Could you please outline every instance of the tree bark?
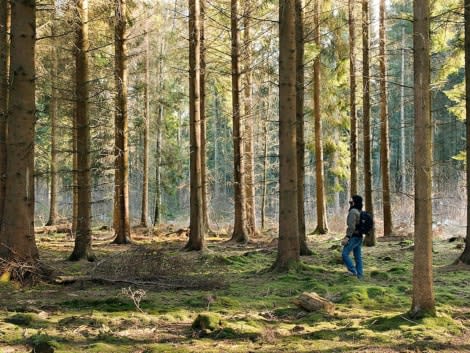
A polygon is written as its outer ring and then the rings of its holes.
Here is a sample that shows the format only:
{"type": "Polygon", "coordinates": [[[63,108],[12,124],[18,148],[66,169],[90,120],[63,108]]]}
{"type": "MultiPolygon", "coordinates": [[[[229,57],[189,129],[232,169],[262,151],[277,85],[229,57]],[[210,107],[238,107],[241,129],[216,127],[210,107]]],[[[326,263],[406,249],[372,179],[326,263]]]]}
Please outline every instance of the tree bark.
{"type": "Polygon", "coordinates": [[[117,244],[126,244],[131,242],[129,218],[128,163],[128,120],[127,97],[127,85],[128,79],[127,56],[126,19],[127,7],[126,0],[115,0],[115,81],[116,89],[115,128],[115,200],[116,207],[114,211],[117,211],[115,233],[116,237],[113,242],[117,244]]]}
{"type": "MultiPolygon", "coordinates": [[[[314,109],[315,150],[315,166],[316,184],[317,218],[317,226],[314,232],[316,234],[326,234],[328,231],[326,212],[326,205],[324,187],[324,171],[323,156],[322,133],[321,111],[320,102],[320,69],[321,71],[320,51],[314,60],[313,75],[314,95],[313,99],[314,109]]],[[[320,7],[319,0],[315,0],[314,5],[314,41],[318,48],[320,48],[320,7]]]]}
{"type": "Polygon", "coordinates": [[[401,61],[401,77],[400,100],[400,163],[401,187],[400,189],[403,194],[406,194],[408,187],[407,188],[406,165],[406,139],[405,130],[406,126],[405,121],[405,28],[402,28],[402,38],[401,61]]]}
{"type": "MultiPolygon", "coordinates": [[[[58,222],[57,201],[58,186],[57,163],[57,131],[58,95],[57,87],[58,65],[57,47],[55,45],[51,50],[52,67],[51,72],[51,92],[50,113],[51,135],[51,151],[50,174],[50,199],[49,218],[46,226],[54,225],[58,222]]],[[[54,41],[55,35],[55,24],[53,24],[51,30],[51,35],[54,41]]]]}
{"type": "Polygon", "coordinates": [[[253,128],[254,124],[254,117],[252,109],[253,102],[252,91],[252,58],[251,18],[253,5],[251,0],[244,0],[244,7],[243,25],[244,29],[243,33],[244,49],[244,125],[244,140],[245,178],[246,212],[246,223],[248,235],[252,236],[256,234],[255,189],[254,134],[253,128]]]}
{"type": "Polygon", "coordinates": [[[201,125],[201,178],[202,206],[203,228],[207,231],[209,231],[208,203],[208,185],[207,174],[206,151],[206,134],[207,124],[205,104],[206,100],[206,59],[205,36],[205,0],[200,0],[200,10],[201,14],[200,19],[200,61],[200,103],[201,125]]]}
{"type": "Polygon", "coordinates": [[[466,162],[467,204],[467,223],[465,247],[463,253],[460,255],[459,260],[466,264],[470,264],[470,0],[464,0],[464,7],[465,31],[465,74],[466,104],[466,162]]]}
{"type": "Polygon", "coordinates": [[[385,20],[385,0],[380,0],[379,7],[379,55],[380,77],[380,122],[381,120],[380,138],[381,142],[380,147],[382,181],[383,218],[384,226],[384,236],[392,235],[391,193],[390,188],[390,176],[389,153],[389,128],[387,103],[386,70],[386,62],[385,49],[386,43],[385,20]]]}
{"type": "Polygon", "coordinates": [[[11,5],[11,59],[10,72],[11,82],[9,95],[8,130],[6,145],[8,156],[6,163],[5,193],[4,198],[5,206],[0,232],[0,257],[4,259],[12,259],[32,263],[38,259],[39,255],[35,241],[34,228],[34,166],[35,106],[35,48],[36,14],[35,2],[13,1],[11,5]]]}
{"type": "Polygon", "coordinates": [[[349,55],[350,65],[350,153],[351,157],[350,164],[350,194],[355,196],[358,192],[358,184],[357,167],[358,163],[357,138],[357,125],[356,102],[356,57],[355,48],[356,44],[355,23],[355,0],[349,0],[348,6],[349,16],[348,22],[349,28],[349,47],[350,51],[349,55]]]}
{"type": "Polygon", "coordinates": [[[234,162],[234,212],[235,210],[234,228],[231,240],[242,243],[248,242],[249,238],[246,225],[245,175],[243,155],[243,142],[241,118],[241,106],[240,102],[241,90],[240,57],[238,19],[239,13],[238,9],[239,7],[238,0],[231,0],[231,39],[232,43],[231,52],[232,82],[232,112],[233,134],[234,162]]]}
{"type": "Polygon", "coordinates": [[[432,130],[430,84],[430,11],[429,0],[414,0],[413,40],[414,54],[414,99],[415,121],[415,148],[414,152],[415,162],[415,215],[414,220],[415,234],[412,305],[410,313],[412,317],[435,316],[435,304],[433,290],[432,261],[432,130]]]}
{"type": "Polygon", "coordinates": [[[91,248],[92,244],[91,229],[91,173],[90,150],[90,136],[89,103],[88,99],[89,91],[89,80],[88,57],[89,44],[88,35],[88,0],[76,0],[76,32],[75,53],[76,67],[75,78],[76,82],[75,93],[76,144],[77,158],[76,180],[77,196],[77,203],[76,236],[74,249],[68,260],[74,261],[86,258],[89,260],[94,260],[94,256],[91,248]]]}
{"type": "Polygon", "coordinates": [[[149,76],[149,37],[148,32],[146,29],[145,38],[144,70],[144,77],[145,81],[144,86],[144,131],[143,166],[142,194],[141,205],[141,215],[140,226],[147,228],[148,226],[148,206],[149,184],[149,145],[150,123],[150,115],[149,92],[150,77],[149,76]]]}
{"type": "Polygon", "coordinates": [[[189,238],[185,248],[187,250],[203,250],[205,247],[205,231],[203,226],[202,203],[201,153],[201,131],[200,108],[200,7],[199,0],[189,0],[189,82],[190,138],[190,231],[189,238]]]}
{"type": "Polygon", "coordinates": [[[295,39],[296,35],[295,16],[295,0],[281,0],[279,7],[279,86],[279,158],[280,162],[279,179],[279,236],[277,257],[272,269],[279,271],[285,271],[298,266],[300,261],[300,252],[298,230],[297,178],[296,133],[296,56],[295,39]]]}
{"type": "MultiPolygon", "coordinates": [[[[372,180],[371,161],[371,140],[370,107],[370,73],[369,48],[370,44],[369,37],[369,0],[362,0],[362,32],[363,54],[363,135],[364,157],[364,162],[365,208],[369,213],[373,214],[372,180]]],[[[365,236],[364,243],[367,246],[374,246],[376,242],[375,233],[373,229],[365,236]]]]}
{"type": "MultiPolygon", "coordinates": [[[[154,219],[153,226],[160,224],[161,218],[161,177],[160,172],[161,156],[162,126],[161,126],[163,119],[163,106],[162,102],[159,102],[156,117],[156,156],[155,165],[155,202],[154,219]]],[[[160,45],[160,49],[158,65],[158,95],[161,96],[163,89],[163,53],[164,41],[160,45]]]]}
{"type": "Polygon", "coordinates": [[[304,164],[305,152],[304,127],[304,66],[304,31],[303,0],[295,0],[296,22],[296,91],[296,111],[297,157],[297,188],[298,198],[297,202],[298,212],[299,238],[300,256],[313,254],[308,247],[306,234],[304,198],[305,174],[305,168],[304,164]]]}
{"type": "Polygon", "coordinates": [[[7,162],[7,153],[6,149],[7,131],[9,83],[10,51],[10,36],[9,38],[11,19],[9,1],[2,1],[0,4],[0,228],[3,222],[3,217],[5,197],[5,178],[7,162]]]}

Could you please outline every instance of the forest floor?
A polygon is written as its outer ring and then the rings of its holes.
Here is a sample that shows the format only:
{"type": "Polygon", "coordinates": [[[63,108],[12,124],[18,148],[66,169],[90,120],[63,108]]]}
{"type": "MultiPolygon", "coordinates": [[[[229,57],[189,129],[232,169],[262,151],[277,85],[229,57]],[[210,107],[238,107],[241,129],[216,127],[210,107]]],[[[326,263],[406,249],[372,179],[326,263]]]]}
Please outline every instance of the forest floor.
{"type": "Polygon", "coordinates": [[[438,317],[419,320],[410,319],[405,313],[411,308],[413,240],[405,236],[385,238],[381,236],[376,247],[364,248],[365,278],[361,280],[347,276],[340,257],[339,234],[317,236],[309,235],[309,245],[314,254],[302,258],[302,265],[298,270],[287,273],[276,273],[269,270],[276,257],[276,239],[269,231],[246,245],[227,244],[228,234],[208,237],[208,250],[202,253],[180,251],[187,239],[185,233],[163,228],[157,235],[139,230],[134,233],[135,244],[129,245],[110,245],[111,231],[95,230],[93,248],[97,256],[97,262],[70,262],[66,260],[73,248],[73,240],[63,234],[36,234],[42,262],[53,268],[62,284],[42,282],[23,287],[11,282],[0,283],[0,352],[100,352],[241,352],[325,352],[470,352],[470,267],[452,264],[462,251],[463,237],[453,237],[454,230],[437,228],[433,246],[434,286],[438,317]],[[307,312],[293,303],[302,292],[315,292],[334,303],[334,310],[329,312],[307,312]],[[198,316],[208,320],[195,320],[198,316]]]}

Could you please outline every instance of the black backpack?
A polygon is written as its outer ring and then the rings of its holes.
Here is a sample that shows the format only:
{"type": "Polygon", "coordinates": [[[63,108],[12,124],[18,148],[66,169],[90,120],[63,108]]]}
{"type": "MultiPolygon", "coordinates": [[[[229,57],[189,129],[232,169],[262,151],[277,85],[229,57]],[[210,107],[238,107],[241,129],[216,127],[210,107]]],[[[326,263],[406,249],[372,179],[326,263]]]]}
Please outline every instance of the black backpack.
{"type": "Polygon", "coordinates": [[[359,222],[356,226],[356,232],[360,234],[361,235],[368,234],[372,229],[374,225],[372,215],[369,213],[365,211],[360,211],[360,218],[359,222]]]}

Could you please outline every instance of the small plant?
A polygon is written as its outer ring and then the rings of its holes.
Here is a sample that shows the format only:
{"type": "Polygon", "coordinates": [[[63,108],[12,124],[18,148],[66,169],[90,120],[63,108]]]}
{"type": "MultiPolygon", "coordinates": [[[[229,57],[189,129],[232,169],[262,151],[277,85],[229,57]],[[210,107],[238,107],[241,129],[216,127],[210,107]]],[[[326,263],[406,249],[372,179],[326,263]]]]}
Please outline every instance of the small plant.
{"type": "Polygon", "coordinates": [[[134,291],[131,286],[127,288],[122,288],[121,293],[125,296],[131,299],[138,310],[143,313],[144,312],[140,307],[140,303],[142,299],[146,296],[146,291],[142,289],[137,289],[134,291]]]}

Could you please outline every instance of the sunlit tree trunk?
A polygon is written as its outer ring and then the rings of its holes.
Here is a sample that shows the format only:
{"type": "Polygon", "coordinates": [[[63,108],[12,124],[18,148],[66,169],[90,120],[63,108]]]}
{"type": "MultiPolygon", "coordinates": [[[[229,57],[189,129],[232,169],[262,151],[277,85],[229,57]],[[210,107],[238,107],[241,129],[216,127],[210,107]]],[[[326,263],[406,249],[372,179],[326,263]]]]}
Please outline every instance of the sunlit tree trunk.
{"type": "Polygon", "coordinates": [[[414,0],[413,42],[414,52],[414,94],[415,128],[414,152],[415,162],[415,210],[414,221],[415,233],[412,304],[410,314],[414,317],[421,317],[429,315],[435,315],[435,304],[433,290],[432,261],[432,130],[430,84],[430,9],[429,0],[414,0]]]}
{"type": "Polygon", "coordinates": [[[279,236],[277,257],[272,269],[280,271],[288,270],[299,265],[300,259],[300,252],[298,232],[297,176],[296,135],[296,54],[295,41],[296,37],[295,14],[295,0],[281,0],[279,6],[279,109],[279,207],[279,236]]]}
{"type": "Polygon", "coordinates": [[[203,225],[202,202],[201,154],[201,131],[200,108],[200,7],[199,0],[189,0],[189,82],[190,138],[190,232],[188,241],[184,248],[187,250],[203,250],[205,247],[205,230],[203,225]]]}
{"type": "Polygon", "coordinates": [[[350,82],[350,150],[350,194],[355,196],[358,192],[358,185],[357,166],[358,162],[357,139],[357,125],[356,102],[356,57],[355,48],[356,44],[355,23],[355,0],[349,0],[349,5],[348,9],[349,13],[348,26],[349,24],[349,38],[350,82]]]}
{"type": "Polygon", "coordinates": [[[244,0],[243,33],[244,51],[244,140],[245,180],[246,220],[247,231],[249,235],[256,235],[255,189],[254,134],[253,128],[254,124],[254,117],[252,109],[253,101],[252,96],[253,82],[252,64],[252,50],[251,25],[252,9],[253,5],[251,0],[244,0]]]}
{"type": "Polygon", "coordinates": [[[466,264],[470,264],[470,0],[464,0],[464,7],[465,31],[465,78],[466,100],[466,168],[467,176],[466,174],[467,190],[466,188],[467,196],[467,223],[465,247],[463,253],[460,255],[459,260],[466,264]]]}
{"type": "Polygon", "coordinates": [[[389,145],[389,128],[387,102],[387,91],[386,82],[387,78],[386,73],[386,63],[385,48],[386,44],[385,21],[385,0],[380,0],[379,7],[379,55],[380,77],[380,119],[381,123],[380,127],[380,149],[381,163],[382,185],[383,214],[384,230],[384,236],[391,235],[392,231],[392,223],[390,186],[389,145]]]}
{"type": "Polygon", "coordinates": [[[303,0],[295,0],[296,11],[296,76],[296,123],[297,145],[297,173],[298,213],[299,237],[300,255],[311,255],[312,253],[307,245],[304,202],[305,171],[304,160],[305,155],[304,126],[304,41],[303,0]]]}
{"type": "Polygon", "coordinates": [[[76,174],[77,182],[76,186],[77,190],[77,210],[75,246],[69,259],[74,261],[84,258],[91,260],[95,259],[91,248],[92,243],[91,230],[91,174],[90,151],[90,130],[89,107],[88,94],[89,96],[89,79],[88,56],[89,45],[88,34],[88,0],[76,0],[76,31],[75,54],[76,69],[75,76],[75,103],[76,137],[77,165],[76,174]]]}
{"type": "Polygon", "coordinates": [[[127,65],[127,48],[126,19],[127,7],[126,0],[116,0],[115,5],[115,74],[116,96],[115,119],[115,196],[114,194],[117,215],[115,217],[116,223],[114,244],[125,244],[131,242],[130,233],[129,212],[128,159],[128,120],[127,97],[128,70],[127,65]]]}
{"type": "Polygon", "coordinates": [[[9,73],[10,51],[10,41],[9,37],[11,16],[10,18],[10,7],[8,1],[2,1],[0,4],[0,228],[2,223],[5,195],[5,177],[7,158],[6,148],[7,130],[8,101],[9,85],[9,73]]]}
{"type": "Polygon", "coordinates": [[[142,188],[141,211],[141,216],[140,225],[143,227],[148,227],[148,206],[149,184],[149,148],[150,126],[150,121],[149,86],[150,82],[149,71],[149,36],[146,30],[145,37],[144,69],[144,76],[145,80],[144,85],[144,135],[143,158],[143,173],[142,188]]]}
{"type": "MultiPolygon", "coordinates": [[[[58,183],[57,166],[57,124],[58,102],[57,82],[58,68],[58,63],[57,48],[55,45],[51,50],[52,69],[51,72],[51,91],[50,112],[51,134],[51,150],[50,173],[50,199],[49,218],[46,225],[52,225],[56,224],[58,219],[57,204],[58,183]]],[[[54,41],[56,33],[55,32],[55,24],[53,24],[51,28],[51,34],[54,41]]]]}
{"type": "Polygon", "coordinates": [[[237,0],[231,0],[231,38],[232,42],[231,53],[232,81],[232,111],[233,133],[234,163],[234,207],[235,211],[234,228],[231,240],[243,243],[249,240],[246,224],[245,179],[245,175],[243,155],[243,146],[241,116],[241,105],[240,101],[241,91],[240,55],[239,40],[240,35],[238,27],[239,5],[237,0]]]}
{"type": "Polygon", "coordinates": [[[4,200],[5,204],[3,222],[0,229],[0,257],[4,259],[31,263],[36,261],[39,255],[35,241],[34,228],[34,162],[35,110],[35,48],[36,14],[35,1],[14,1],[11,5],[11,59],[10,74],[11,80],[9,96],[10,100],[8,114],[8,134],[6,142],[6,148],[8,155],[5,172],[5,191],[4,200]]]}
{"type": "MultiPolygon", "coordinates": [[[[370,73],[369,48],[370,44],[369,37],[369,0],[362,0],[362,32],[363,54],[363,126],[364,166],[363,170],[364,174],[365,192],[365,209],[373,215],[372,179],[371,154],[371,148],[370,99],[370,73]]],[[[368,246],[374,246],[376,241],[374,229],[364,238],[364,244],[368,246]]]]}
{"type": "MultiPolygon", "coordinates": [[[[314,232],[316,234],[326,234],[328,230],[326,211],[326,205],[324,187],[325,182],[324,177],[323,151],[322,140],[322,125],[321,118],[320,95],[320,69],[321,71],[320,51],[314,60],[313,75],[314,97],[313,95],[314,115],[315,147],[315,164],[316,186],[317,227],[314,232]]],[[[314,27],[313,31],[315,44],[320,48],[320,0],[314,0],[314,27]]]]}

